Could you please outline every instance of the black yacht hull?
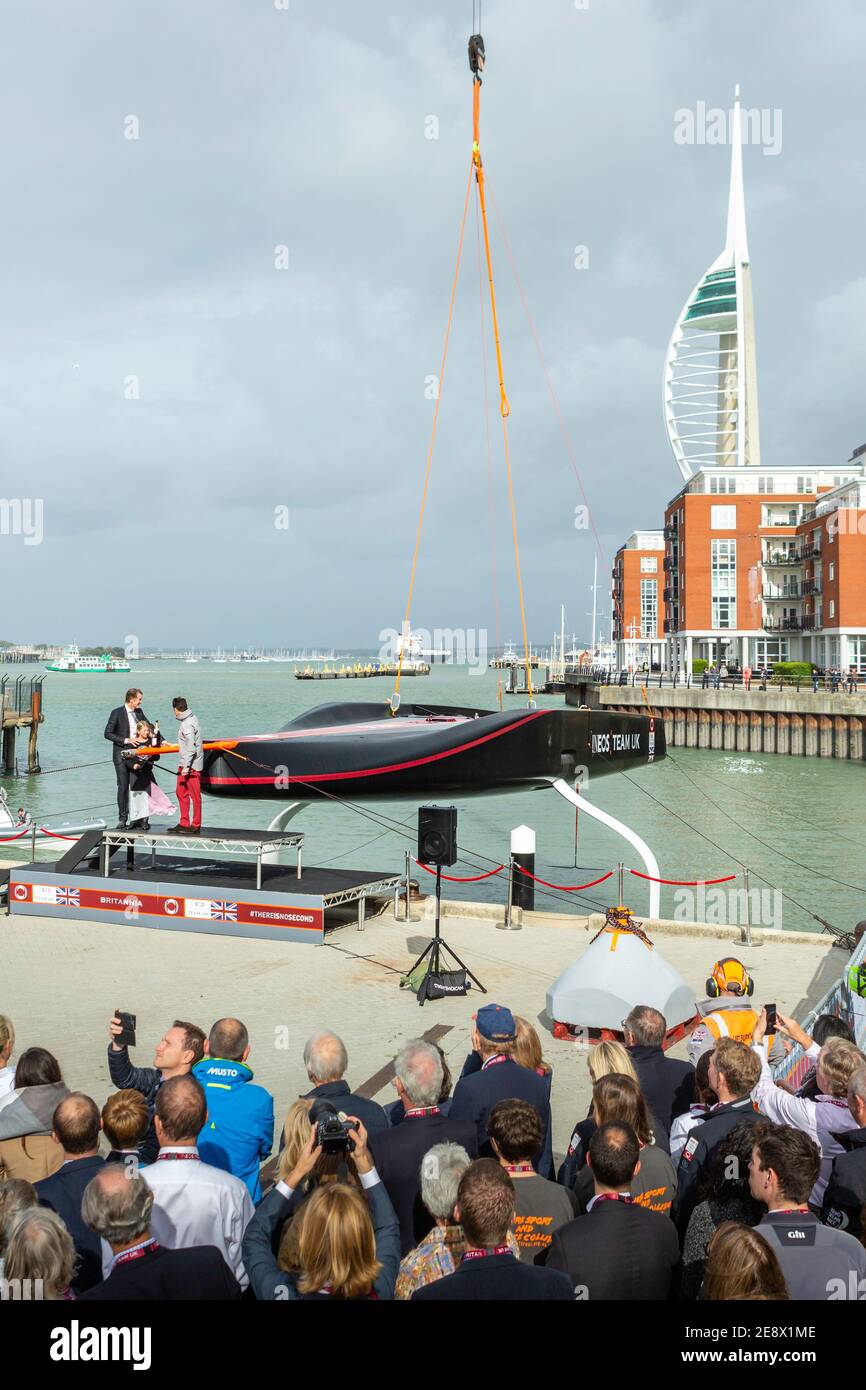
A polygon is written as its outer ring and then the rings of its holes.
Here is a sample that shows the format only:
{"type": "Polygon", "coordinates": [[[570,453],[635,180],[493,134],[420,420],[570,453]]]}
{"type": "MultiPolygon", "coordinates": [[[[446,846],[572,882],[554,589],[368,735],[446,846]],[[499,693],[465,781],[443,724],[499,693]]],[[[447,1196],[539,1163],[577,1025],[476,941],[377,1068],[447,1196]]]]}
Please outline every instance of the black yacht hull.
{"type": "Polygon", "coordinates": [[[406,705],[393,717],[378,702],[321,705],[296,718],[277,734],[246,737],[206,752],[202,783],[204,790],[214,795],[247,799],[390,798],[462,797],[544,787],[560,776],[573,781],[577,769],[584,768],[590,778],[639,767],[665,757],[664,722],[649,715],[630,715],[568,708],[489,711],[455,707],[406,705]]]}

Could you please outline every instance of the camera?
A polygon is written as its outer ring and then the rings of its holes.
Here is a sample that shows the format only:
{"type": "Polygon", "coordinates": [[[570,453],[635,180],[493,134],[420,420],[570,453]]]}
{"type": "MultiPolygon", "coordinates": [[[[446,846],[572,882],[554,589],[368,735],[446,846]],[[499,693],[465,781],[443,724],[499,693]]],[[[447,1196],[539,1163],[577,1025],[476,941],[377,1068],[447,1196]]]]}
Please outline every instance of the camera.
{"type": "Polygon", "coordinates": [[[322,1148],[323,1154],[348,1154],[353,1152],[355,1146],[349,1132],[355,1126],[353,1121],[344,1117],[328,1102],[319,1102],[311,1108],[310,1119],[316,1131],[316,1144],[322,1148]]]}

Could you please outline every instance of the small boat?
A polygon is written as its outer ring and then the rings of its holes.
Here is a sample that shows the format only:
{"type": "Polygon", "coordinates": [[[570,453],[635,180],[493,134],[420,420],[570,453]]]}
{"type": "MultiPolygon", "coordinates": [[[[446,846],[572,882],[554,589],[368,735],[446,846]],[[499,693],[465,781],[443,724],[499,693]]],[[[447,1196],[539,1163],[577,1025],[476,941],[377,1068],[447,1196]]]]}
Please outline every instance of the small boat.
{"type": "MultiPolygon", "coordinates": [[[[494,711],[460,707],[407,704],[392,716],[380,702],[330,703],[304,712],[275,733],[206,742],[202,788],[213,795],[239,799],[308,800],[321,796],[343,798],[455,796],[462,797],[543,788],[559,777],[574,780],[575,768],[586,768],[592,778],[661,760],[665,753],[664,722],[651,716],[565,708],[494,711]]],[[[139,752],[175,752],[168,744],[139,752]]]]}
{"type": "Polygon", "coordinates": [[[129,672],[131,668],[128,662],[120,658],[114,657],[107,653],[97,656],[82,656],[76,643],[64,647],[61,657],[50,663],[46,663],[46,670],[55,673],[110,673],[129,672]]]}

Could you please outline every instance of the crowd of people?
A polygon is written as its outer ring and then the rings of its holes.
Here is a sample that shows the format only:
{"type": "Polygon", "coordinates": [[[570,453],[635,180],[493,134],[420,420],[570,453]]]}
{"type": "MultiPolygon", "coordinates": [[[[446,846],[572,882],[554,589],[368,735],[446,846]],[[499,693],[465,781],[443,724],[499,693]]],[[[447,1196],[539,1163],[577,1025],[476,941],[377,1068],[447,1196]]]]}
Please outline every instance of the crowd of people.
{"type": "Polygon", "coordinates": [[[442,1049],[420,1038],[407,1042],[393,1060],[394,1100],[385,1105],[352,1089],[347,1048],[328,1031],[310,1037],[302,1056],[310,1088],[291,1105],[276,1133],[273,1096],[252,1077],[249,1031],[238,1018],[220,1018],[208,1030],[174,1019],[157,1046],[151,1067],[133,1065],[120,1018],[108,1022],[108,1069],[114,1089],[103,1103],[66,1085],[60,1060],[40,1045],[17,1051],[13,1020],[0,1014],[0,1290],[4,1299],[295,1301],[310,1300],[829,1300],[866,1298],[866,1059],[843,1020],[819,1018],[810,1036],[780,1012],[773,1026],[785,1046],[801,1045],[811,1070],[797,1090],[773,1081],[765,1010],[749,1006],[750,980],[742,963],[728,958],[714,965],[703,1022],[691,1040],[689,1062],[666,1056],[667,1021],[655,1008],[637,1004],[623,1021],[622,1036],[573,1053],[567,1065],[588,1065],[593,1097],[557,1167],[552,1142],[551,1071],[534,1026],[500,1004],[486,1004],[473,1016],[470,1053],[455,1084],[442,1049]]]}

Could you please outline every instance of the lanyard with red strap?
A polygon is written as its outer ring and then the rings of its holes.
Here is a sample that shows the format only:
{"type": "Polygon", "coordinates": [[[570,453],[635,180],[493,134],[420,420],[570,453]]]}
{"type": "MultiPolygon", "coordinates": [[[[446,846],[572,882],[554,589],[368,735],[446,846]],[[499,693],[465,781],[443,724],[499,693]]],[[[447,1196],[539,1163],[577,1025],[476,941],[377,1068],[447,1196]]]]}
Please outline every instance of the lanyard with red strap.
{"type": "Polygon", "coordinates": [[[481,1249],[476,1248],[465,1251],[463,1257],[463,1261],[482,1259],[489,1256],[510,1255],[514,1258],[512,1250],[506,1245],[489,1248],[481,1249]]]}
{"type": "Polygon", "coordinates": [[[504,1054],[499,1054],[487,1059],[482,1065],[481,1069],[482,1071],[493,1065],[504,1063],[510,1059],[504,1054]]]}
{"type": "Polygon", "coordinates": [[[436,1105],[425,1107],[418,1107],[410,1109],[405,1112],[404,1118],[409,1118],[424,1117],[432,1115],[437,1115],[441,1113],[440,1107],[436,1105]]]}
{"type": "Polygon", "coordinates": [[[142,1258],[161,1248],[158,1241],[152,1238],[141,1245],[123,1252],[115,1256],[112,1267],[115,1268],[120,1265],[126,1263],[142,1258]]]}

